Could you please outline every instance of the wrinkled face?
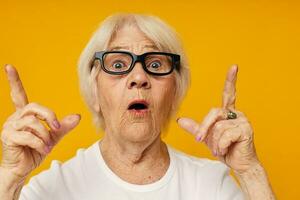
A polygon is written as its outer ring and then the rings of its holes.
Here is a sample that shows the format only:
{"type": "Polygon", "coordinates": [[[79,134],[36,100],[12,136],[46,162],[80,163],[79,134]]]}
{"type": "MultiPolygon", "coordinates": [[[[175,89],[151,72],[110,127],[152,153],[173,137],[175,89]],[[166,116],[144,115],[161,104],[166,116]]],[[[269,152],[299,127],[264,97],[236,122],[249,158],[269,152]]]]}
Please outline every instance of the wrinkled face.
{"type": "MultiPolygon", "coordinates": [[[[120,75],[114,75],[108,74],[102,70],[99,73],[97,78],[98,104],[103,115],[106,127],[105,132],[114,136],[120,138],[134,142],[153,140],[159,136],[162,127],[166,122],[171,109],[175,94],[175,77],[174,72],[165,76],[154,76],[146,73],[142,67],[141,63],[137,62],[130,74],[120,75]]],[[[129,51],[138,55],[152,51],[158,51],[153,42],[146,37],[135,25],[125,26],[118,31],[112,40],[109,45],[108,50],[120,50],[129,51]]]]}

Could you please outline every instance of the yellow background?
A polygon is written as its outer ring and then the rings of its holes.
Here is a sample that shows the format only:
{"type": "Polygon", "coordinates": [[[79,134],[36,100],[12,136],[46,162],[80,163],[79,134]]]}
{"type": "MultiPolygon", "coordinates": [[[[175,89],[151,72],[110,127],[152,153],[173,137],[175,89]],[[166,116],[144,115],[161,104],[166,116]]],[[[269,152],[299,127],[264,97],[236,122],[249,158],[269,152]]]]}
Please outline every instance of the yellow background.
{"type": "MultiPolygon", "coordinates": [[[[81,113],[82,119],[80,125],[59,143],[41,166],[31,174],[34,175],[48,168],[51,160],[56,159],[63,161],[71,158],[79,147],[87,147],[101,137],[92,125],[91,118],[79,94],[76,65],[79,55],[99,23],[107,16],[115,12],[137,12],[157,15],[174,27],[181,36],[190,60],[192,76],[192,85],[177,116],[188,116],[201,121],[211,107],[220,106],[224,80],[227,69],[231,64],[236,63],[240,66],[237,85],[237,108],[247,114],[254,128],[256,148],[262,162],[267,170],[274,189],[279,199],[299,199],[300,143],[299,113],[300,59],[300,27],[299,29],[300,9],[299,1],[286,0],[244,1],[166,1],[158,0],[146,1],[130,0],[67,1],[18,1],[0,0],[0,124],[3,124],[6,119],[14,110],[9,94],[9,89],[3,68],[6,63],[14,64],[18,69],[30,100],[49,107],[60,117],[70,113],[81,113]]],[[[205,146],[196,142],[191,135],[180,129],[173,120],[165,140],[178,149],[197,156],[213,158],[205,146]]]]}

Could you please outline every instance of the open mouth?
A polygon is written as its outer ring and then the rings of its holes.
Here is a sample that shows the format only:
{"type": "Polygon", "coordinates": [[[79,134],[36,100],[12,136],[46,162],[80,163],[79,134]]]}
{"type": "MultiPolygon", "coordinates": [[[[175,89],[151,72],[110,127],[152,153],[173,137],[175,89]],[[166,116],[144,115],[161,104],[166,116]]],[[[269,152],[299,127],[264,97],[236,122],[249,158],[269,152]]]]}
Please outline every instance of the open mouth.
{"type": "Polygon", "coordinates": [[[128,107],[128,110],[139,111],[144,111],[148,109],[148,105],[149,105],[146,101],[142,100],[137,100],[132,102],[131,102],[128,107]]]}

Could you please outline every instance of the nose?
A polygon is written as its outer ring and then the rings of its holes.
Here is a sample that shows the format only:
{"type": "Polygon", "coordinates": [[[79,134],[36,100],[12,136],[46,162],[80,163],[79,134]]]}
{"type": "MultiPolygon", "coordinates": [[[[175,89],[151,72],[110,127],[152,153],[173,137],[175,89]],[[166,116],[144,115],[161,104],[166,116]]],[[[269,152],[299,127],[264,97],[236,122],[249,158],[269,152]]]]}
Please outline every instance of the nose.
{"type": "Polygon", "coordinates": [[[132,70],[128,75],[129,75],[127,83],[127,85],[129,89],[136,88],[141,88],[148,89],[151,87],[149,79],[149,75],[145,72],[141,64],[142,63],[136,63],[133,69],[132,70]]]}

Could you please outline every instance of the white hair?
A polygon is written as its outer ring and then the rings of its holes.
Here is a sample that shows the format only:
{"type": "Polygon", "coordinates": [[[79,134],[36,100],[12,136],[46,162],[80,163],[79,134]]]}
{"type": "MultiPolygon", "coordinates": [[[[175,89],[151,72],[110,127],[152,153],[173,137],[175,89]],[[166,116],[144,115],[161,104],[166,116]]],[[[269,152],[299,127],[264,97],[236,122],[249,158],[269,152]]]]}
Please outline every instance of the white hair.
{"type": "Polygon", "coordinates": [[[156,46],[159,50],[181,55],[180,66],[180,71],[175,70],[176,84],[176,93],[174,101],[173,99],[172,109],[169,118],[174,116],[182,100],[185,95],[190,84],[190,72],[188,62],[180,40],[177,34],[173,29],[160,19],[154,16],[137,14],[114,14],[105,19],[94,33],[90,40],[81,54],[78,64],[78,72],[80,84],[80,91],[87,105],[93,116],[94,122],[97,128],[104,128],[105,126],[102,113],[95,110],[93,106],[95,99],[96,92],[95,90],[96,78],[99,71],[99,67],[91,69],[94,59],[94,52],[106,50],[115,33],[123,26],[132,25],[132,24],[138,27],[140,31],[144,33],[156,46]]]}

